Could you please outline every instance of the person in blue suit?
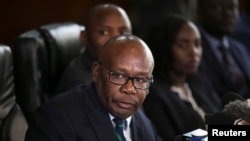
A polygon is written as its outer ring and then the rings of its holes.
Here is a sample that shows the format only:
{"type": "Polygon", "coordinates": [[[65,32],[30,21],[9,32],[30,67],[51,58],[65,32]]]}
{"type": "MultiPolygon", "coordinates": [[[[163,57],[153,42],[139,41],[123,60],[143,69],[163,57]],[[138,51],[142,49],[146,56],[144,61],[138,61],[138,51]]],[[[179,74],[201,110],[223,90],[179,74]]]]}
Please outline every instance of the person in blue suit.
{"type": "Polygon", "coordinates": [[[36,110],[29,124],[28,130],[26,134],[25,141],[53,141],[117,141],[115,132],[113,119],[116,118],[122,119],[126,121],[123,130],[126,141],[157,141],[157,134],[153,125],[140,109],[143,102],[149,91],[149,87],[153,80],[152,74],[154,66],[154,59],[150,50],[143,40],[134,35],[120,35],[109,40],[103,47],[97,59],[92,66],[92,83],[85,85],[80,85],[62,94],[60,94],[51,99],[36,110]]]}
{"type": "Polygon", "coordinates": [[[207,78],[211,83],[221,98],[225,94],[229,92],[233,92],[237,93],[245,98],[250,98],[250,61],[250,56],[244,45],[238,41],[229,36],[235,30],[236,24],[239,14],[239,4],[238,0],[199,0],[198,3],[197,23],[202,39],[202,45],[204,54],[202,60],[200,70],[207,78]]]}
{"type": "Polygon", "coordinates": [[[249,53],[250,53],[250,44],[249,40],[250,36],[250,2],[249,0],[245,0],[244,2],[243,9],[241,12],[239,17],[237,23],[236,27],[232,34],[232,37],[238,40],[245,45],[245,46],[249,53]]]}
{"type": "Polygon", "coordinates": [[[143,109],[146,114],[154,124],[159,135],[163,141],[172,141],[176,135],[182,134],[199,128],[206,130],[204,118],[205,113],[211,113],[221,110],[221,104],[220,99],[211,86],[202,75],[198,73],[198,69],[203,53],[201,45],[201,38],[198,29],[193,22],[189,21],[178,15],[169,15],[150,30],[145,40],[150,47],[155,58],[154,81],[150,88],[149,94],[146,99],[143,105],[143,109]]]}

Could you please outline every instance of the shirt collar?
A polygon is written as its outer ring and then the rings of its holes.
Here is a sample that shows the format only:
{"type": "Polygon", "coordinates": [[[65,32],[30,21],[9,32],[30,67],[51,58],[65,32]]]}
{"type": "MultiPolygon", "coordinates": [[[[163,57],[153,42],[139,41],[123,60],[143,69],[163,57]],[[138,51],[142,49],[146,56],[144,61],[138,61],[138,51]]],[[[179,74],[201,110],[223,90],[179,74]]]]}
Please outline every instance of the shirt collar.
{"type": "Polygon", "coordinates": [[[229,42],[229,40],[227,36],[224,36],[222,40],[219,40],[211,35],[207,32],[201,27],[200,28],[201,32],[202,30],[203,35],[208,41],[211,47],[218,47],[221,43],[228,49],[230,47],[229,42]]]}
{"type": "MultiPolygon", "coordinates": [[[[125,129],[129,126],[131,122],[132,116],[130,116],[124,120],[126,120],[125,124],[126,122],[125,129]]],[[[113,120],[115,117],[111,114],[109,113],[110,120],[112,121],[113,125],[114,126],[115,126],[113,120]]]]}

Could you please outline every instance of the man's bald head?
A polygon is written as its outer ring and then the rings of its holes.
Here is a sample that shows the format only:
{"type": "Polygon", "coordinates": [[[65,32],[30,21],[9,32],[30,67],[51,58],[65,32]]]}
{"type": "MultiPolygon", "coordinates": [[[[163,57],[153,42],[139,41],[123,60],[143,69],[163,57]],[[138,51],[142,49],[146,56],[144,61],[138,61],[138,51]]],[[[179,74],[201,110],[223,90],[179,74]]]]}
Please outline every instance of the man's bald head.
{"type": "Polygon", "coordinates": [[[132,29],[130,20],[125,10],[118,6],[113,4],[102,4],[94,7],[87,13],[85,21],[86,23],[84,24],[86,28],[84,29],[86,30],[81,33],[81,39],[83,43],[86,47],[87,51],[90,55],[90,56],[96,60],[101,48],[102,48],[103,44],[111,38],[122,34],[130,34],[132,33],[132,29]]]}
{"type": "Polygon", "coordinates": [[[86,30],[90,30],[89,29],[88,27],[92,27],[90,26],[94,23],[92,22],[98,21],[100,22],[105,20],[106,18],[107,17],[113,14],[114,15],[119,15],[119,17],[123,18],[124,23],[131,29],[131,23],[129,18],[125,10],[119,6],[114,4],[100,4],[95,6],[86,14],[85,21],[86,30]]]}
{"type": "Polygon", "coordinates": [[[113,38],[104,44],[98,57],[98,62],[93,63],[92,70],[93,81],[97,89],[97,92],[101,100],[105,107],[113,116],[118,117],[123,119],[128,117],[132,115],[142,104],[149,91],[149,85],[153,82],[153,78],[152,74],[154,66],[154,60],[151,52],[149,48],[144,41],[137,37],[133,35],[120,35],[113,38]]]}
{"type": "Polygon", "coordinates": [[[122,35],[115,37],[110,40],[105,44],[104,45],[102,49],[98,60],[107,61],[106,63],[111,63],[114,61],[116,61],[117,60],[112,58],[117,58],[122,59],[128,61],[129,58],[140,58],[139,60],[145,63],[145,64],[149,64],[152,66],[154,66],[154,61],[153,56],[147,44],[142,40],[138,37],[134,35],[122,35]]]}

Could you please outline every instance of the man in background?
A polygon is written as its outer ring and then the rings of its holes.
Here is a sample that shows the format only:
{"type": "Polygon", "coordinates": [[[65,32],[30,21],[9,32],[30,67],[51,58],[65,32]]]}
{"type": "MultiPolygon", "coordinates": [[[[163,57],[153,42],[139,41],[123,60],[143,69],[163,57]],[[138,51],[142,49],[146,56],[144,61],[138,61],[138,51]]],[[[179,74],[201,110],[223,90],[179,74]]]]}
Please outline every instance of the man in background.
{"type": "Polygon", "coordinates": [[[81,32],[81,40],[86,49],[84,52],[71,61],[64,71],[62,76],[55,91],[56,94],[63,92],[79,84],[83,84],[90,83],[92,78],[91,73],[91,67],[92,63],[96,60],[102,46],[106,41],[115,36],[123,34],[132,34],[132,29],[131,25],[130,20],[125,10],[118,6],[113,4],[101,4],[94,7],[86,14],[85,21],[85,30],[81,32]]]}
{"type": "Polygon", "coordinates": [[[234,39],[229,36],[235,29],[237,19],[239,15],[239,4],[238,0],[198,0],[198,13],[198,21],[197,22],[202,38],[203,56],[201,64],[200,70],[207,78],[211,83],[221,98],[226,92],[235,92],[247,99],[250,95],[249,91],[250,89],[250,62],[249,64],[250,57],[243,44],[234,39]]]}

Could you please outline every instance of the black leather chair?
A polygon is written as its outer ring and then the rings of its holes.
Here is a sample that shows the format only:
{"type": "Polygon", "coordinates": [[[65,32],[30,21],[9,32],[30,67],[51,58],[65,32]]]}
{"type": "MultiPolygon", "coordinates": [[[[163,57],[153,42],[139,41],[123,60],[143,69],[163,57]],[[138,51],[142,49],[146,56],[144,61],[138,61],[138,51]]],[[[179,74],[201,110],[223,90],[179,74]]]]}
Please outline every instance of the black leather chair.
{"type": "Polygon", "coordinates": [[[0,140],[3,141],[23,141],[25,136],[25,135],[28,125],[24,115],[18,104],[16,102],[14,88],[13,64],[12,53],[10,47],[2,44],[0,44],[0,140]]]}
{"type": "Polygon", "coordinates": [[[15,65],[14,71],[17,96],[17,101],[23,110],[29,120],[29,114],[33,111],[44,102],[48,99],[54,96],[54,90],[60,78],[65,67],[69,62],[73,58],[81,52],[84,51],[84,47],[82,45],[80,41],[80,31],[85,30],[84,26],[73,22],[65,22],[61,23],[56,23],[48,24],[32,30],[26,32],[18,36],[14,41],[12,49],[13,49],[14,67],[15,65]]]}

